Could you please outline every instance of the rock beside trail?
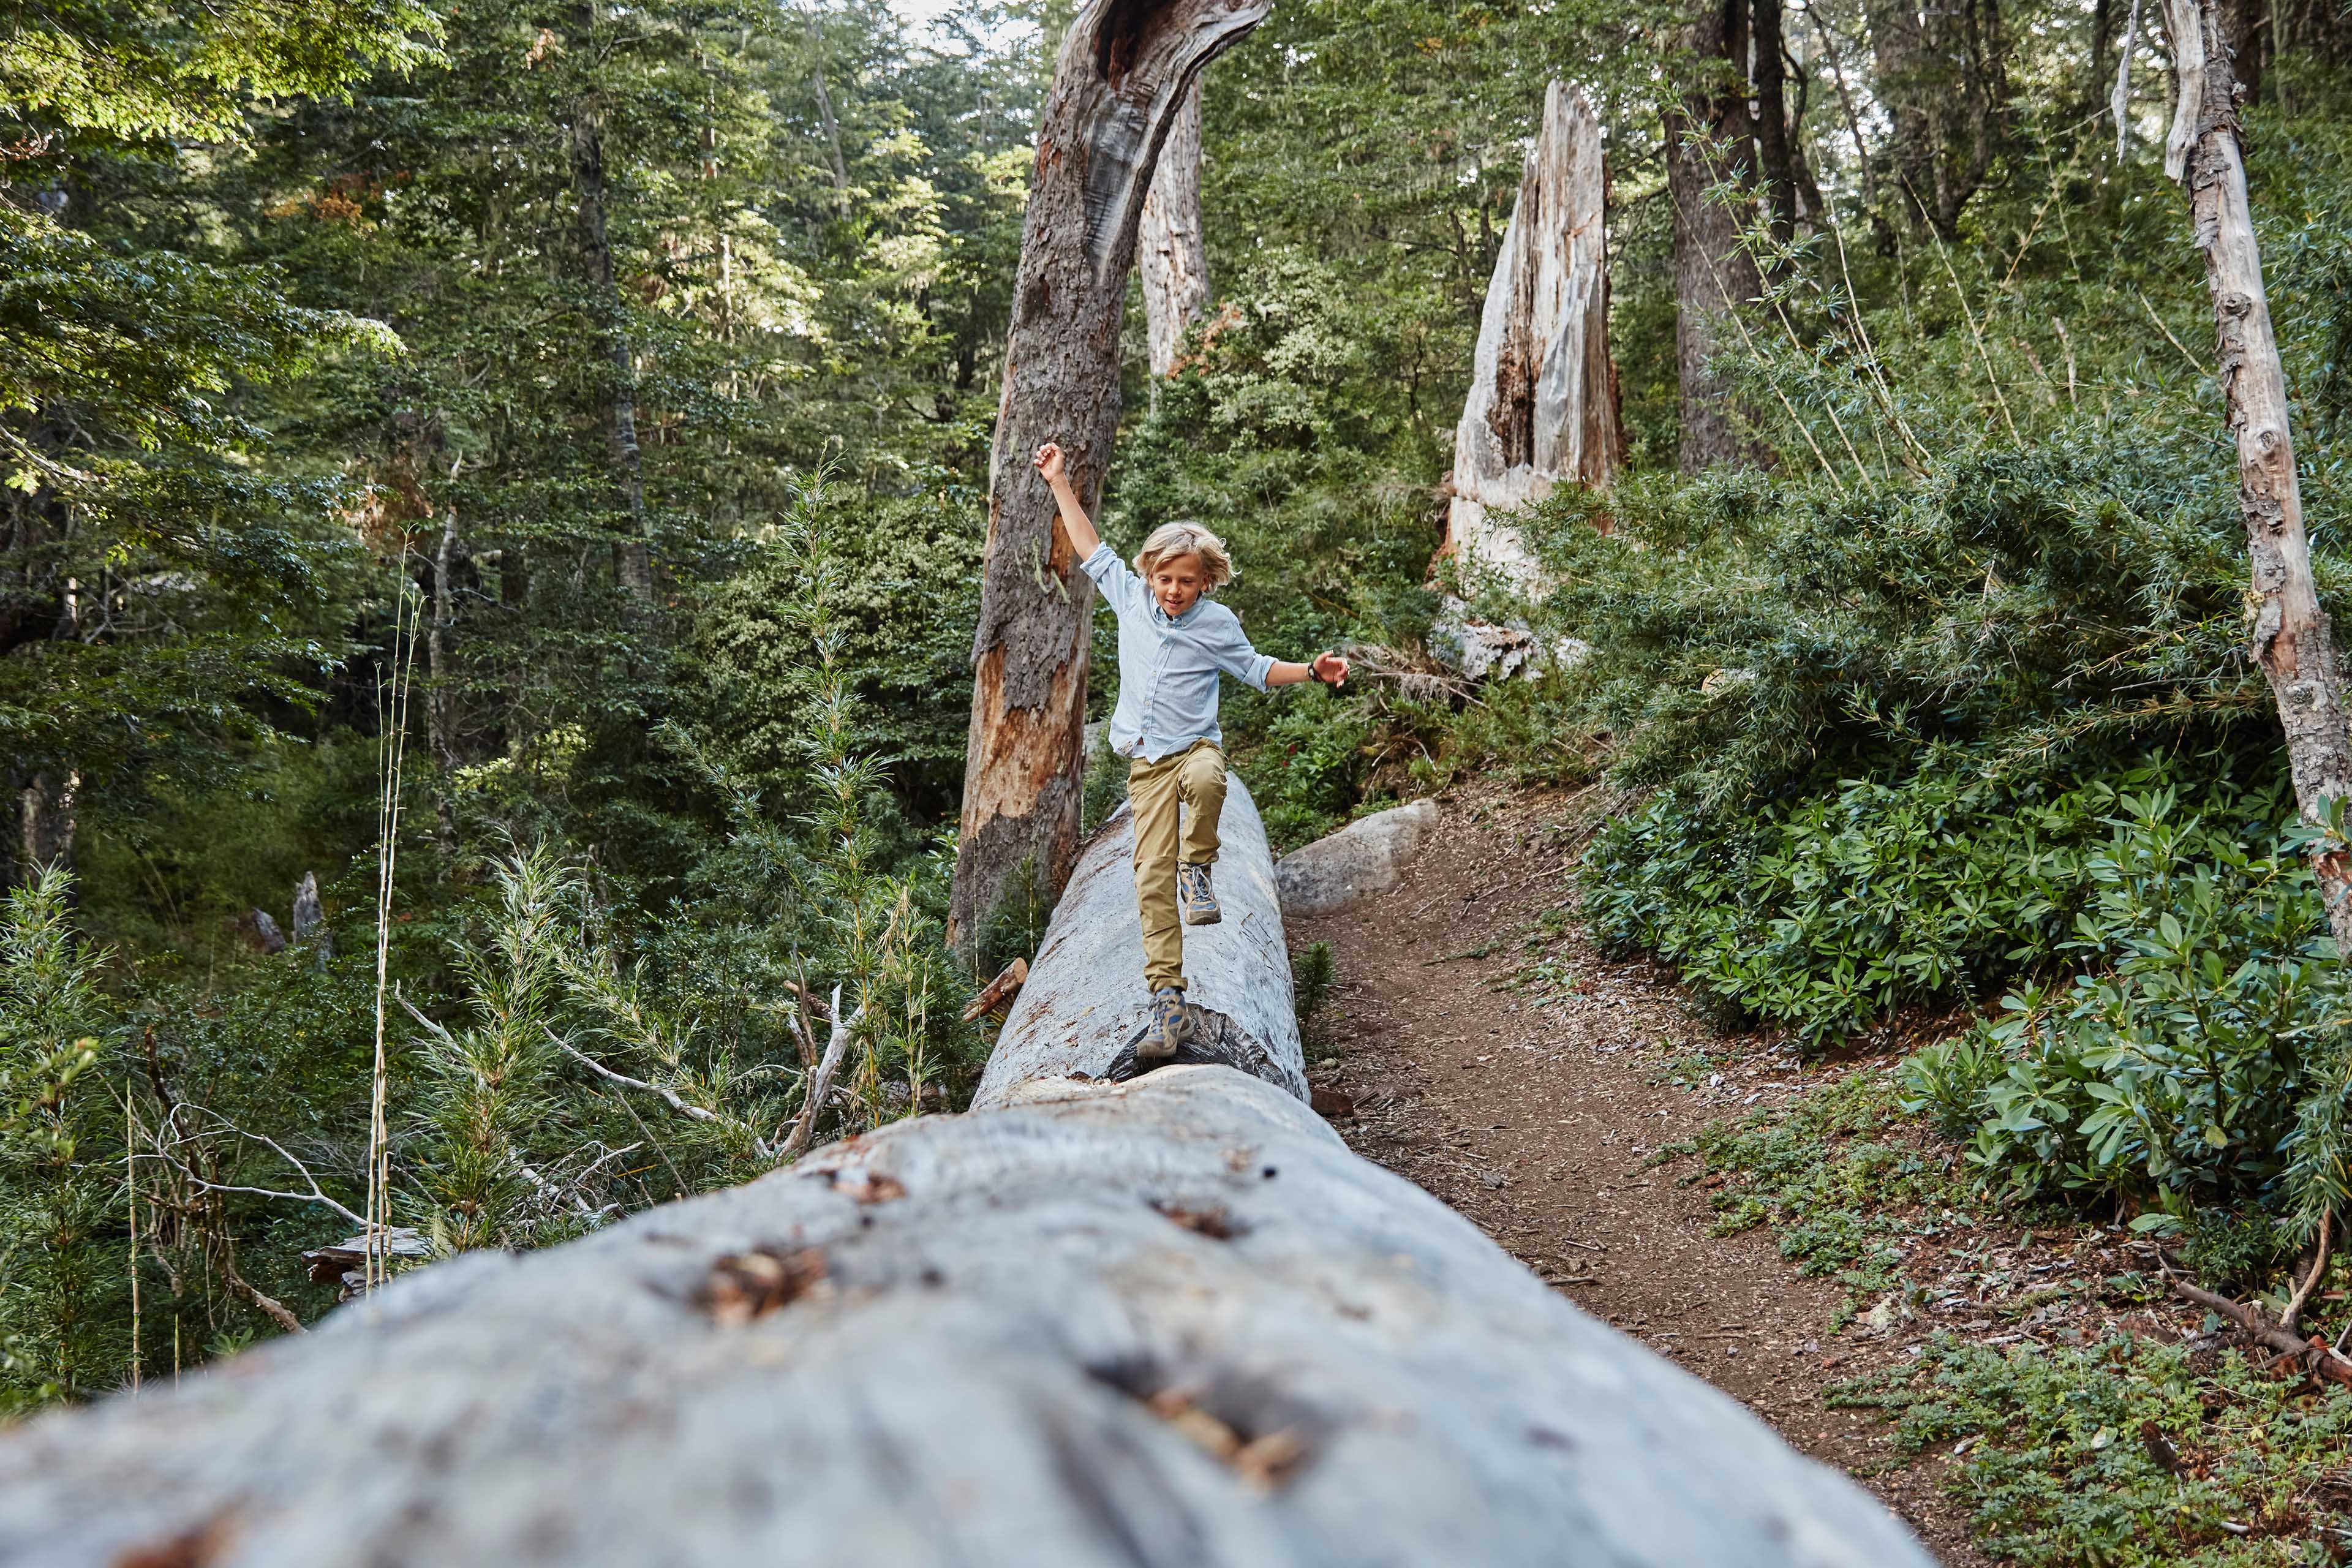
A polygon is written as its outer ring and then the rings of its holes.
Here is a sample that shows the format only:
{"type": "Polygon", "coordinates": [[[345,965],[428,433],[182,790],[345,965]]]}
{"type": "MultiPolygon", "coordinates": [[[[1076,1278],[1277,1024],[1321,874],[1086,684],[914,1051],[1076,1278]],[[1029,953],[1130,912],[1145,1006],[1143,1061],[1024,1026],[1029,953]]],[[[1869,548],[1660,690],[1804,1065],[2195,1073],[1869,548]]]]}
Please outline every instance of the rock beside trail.
{"type": "Polygon", "coordinates": [[[1360,899],[1388,891],[1400,882],[1403,868],[1423,846],[1438,821],[1439,810],[1434,800],[1423,800],[1370,816],[1282,858],[1276,868],[1282,913],[1287,919],[1314,917],[1336,911],[1360,899]]]}
{"type": "MultiPolygon", "coordinates": [[[[1533,678],[1547,665],[1546,651],[1532,630],[1521,620],[1499,625],[1475,616],[1465,601],[1448,595],[1427,637],[1430,654],[1473,682],[1533,678]]],[[[1549,650],[1549,665],[1564,669],[1571,667],[1591,652],[1589,643],[1562,635],[1549,650]]]]}

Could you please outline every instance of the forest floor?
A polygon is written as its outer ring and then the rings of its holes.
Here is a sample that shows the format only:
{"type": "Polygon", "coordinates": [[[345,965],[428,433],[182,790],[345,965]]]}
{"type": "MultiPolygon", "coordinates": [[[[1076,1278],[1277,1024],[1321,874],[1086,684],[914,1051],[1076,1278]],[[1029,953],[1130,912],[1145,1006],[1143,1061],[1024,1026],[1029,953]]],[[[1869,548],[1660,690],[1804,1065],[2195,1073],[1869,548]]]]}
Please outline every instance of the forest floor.
{"type": "Polygon", "coordinates": [[[2168,1342],[2198,1331],[2197,1313],[2131,1288],[2128,1235],[2077,1217],[1968,1215],[1919,1194],[1959,1190],[1949,1151],[1891,1112],[1892,1051],[1805,1063],[1760,1037],[1725,1035],[1709,1026],[1664,969],[1604,958],[1580,929],[1569,870],[1591,825],[1586,798],[1485,788],[1446,796],[1442,825],[1395,890],[1329,917],[1291,923],[1293,948],[1328,941],[1337,960],[1331,998],[1308,1025],[1308,1053],[1319,1095],[1351,1147],[1450,1203],[1574,1300],[1741,1401],[1801,1451],[1852,1472],[1901,1515],[1947,1564],[1980,1564],[1967,1505],[1946,1487],[1954,1444],[1941,1442],[1906,1458],[1887,1416],[1832,1403],[1837,1385],[1868,1373],[1905,1374],[1938,1329],[1979,1344],[2093,1344],[2120,1323],[2168,1342]],[[1822,1272],[1810,1278],[1782,1247],[1791,1217],[1862,1241],[1801,1251],[1822,1272]],[[1874,1163],[1854,1163],[1843,1190],[1819,1178],[1865,1144],[1874,1163]],[[1822,1107],[1885,1107],[1885,1116],[1842,1121],[1822,1107]]]}

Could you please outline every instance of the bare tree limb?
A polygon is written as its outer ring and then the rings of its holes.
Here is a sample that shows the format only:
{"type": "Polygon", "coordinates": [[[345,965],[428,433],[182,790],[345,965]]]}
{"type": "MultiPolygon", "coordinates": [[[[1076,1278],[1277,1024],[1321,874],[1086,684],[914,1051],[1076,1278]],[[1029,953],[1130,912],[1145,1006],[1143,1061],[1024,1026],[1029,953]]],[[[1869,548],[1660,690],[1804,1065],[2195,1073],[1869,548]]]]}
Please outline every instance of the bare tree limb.
{"type": "Polygon", "coordinates": [[[208,1180],[166,1152],[159,1137],[154,1154],[147,1157],[162,1160],[200,1188],[208,1192],[257,1195],[277,1199],[316,1204],[325,1206],[364,1231],[369,1227],[365,1218],[324,1193],[313,1174],[302,1162],[268,1136],[245,1130],[215,1112],[207,1111],[224,1129],[236,1136],[263,1143],[294,1168],[310,1184],[310,1192],[302,1193],[218,1183],[208,1180]]]}
{"type": "Polygon", "coordinates": [[[565,1042],[551,1029],[545,1029],[549,1038],[561,1051],[611,1083],[655,1094],[664,1100],[673,1110],[700,1122],[732,1124],[731,1121],[708,1109],[691,1104],[668,1088],[623,1074],[608,1068],[565,1042]]]}
{"type": "Polygon", "coordinates": [[[816,1117],[825,1100],[848,1047],[862,1022],[865,1010],[862,1005],[845,1019],[841,1014],[841,988],[837,984],[832,994],[831,1014],[834,1023],[823,1058],[807,1082],[803,1103],[789,1135],[776,1156],[780,1163],[795,1159],[807,1149],[814,1130],[816,1117]]]}
{"type": "Polygon", "coordinates": [[[2256,1306],[2244,1306],[2183,1280],[2166,1268],[2166,1276],[2175,1293],[2231,1321],[2272,1350],[2296,1357],[2311,1373],[2352,1387],[2352,1360],[2316,1338],[2306,1341],[2282,1325],[2270,1322],[2256,1306]]]}

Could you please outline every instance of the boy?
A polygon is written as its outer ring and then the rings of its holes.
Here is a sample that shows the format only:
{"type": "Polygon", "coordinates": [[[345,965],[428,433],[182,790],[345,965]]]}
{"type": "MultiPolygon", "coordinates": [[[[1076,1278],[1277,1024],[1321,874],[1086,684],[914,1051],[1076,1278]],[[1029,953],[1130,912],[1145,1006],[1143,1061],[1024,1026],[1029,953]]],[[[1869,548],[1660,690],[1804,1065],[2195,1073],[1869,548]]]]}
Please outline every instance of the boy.
{"type": "Polygon", "coordinates": [[[1222,541],[1196,522],[1170,522],[1150,534],[1131,572],[1099,538],[1071,485],[1061,448],[1049,442],[1032,459],[1052,489],[1071,546],[1118,619],[1120,689],[1108,732],[1112,750],[1129,759],[1129,795],[1134,819],[1136,889],[1152,1012],[1135,1055],[1142,1065],[1166,1060],[1193,1034],[1193,1020],[1184,1003],[1181,923],[1215,924],[1222,917],[1211,883],[1226,773],[1217,717],[1221,670],[1262,689],[1316,679],[1336,687],[1345,680],[1349,661],[1334,653],[1320,654],[1310,664],[1278,661],[1254,650],[1233,611],[1202,596],[1230,579],[1233,567],[1222,541]]]}

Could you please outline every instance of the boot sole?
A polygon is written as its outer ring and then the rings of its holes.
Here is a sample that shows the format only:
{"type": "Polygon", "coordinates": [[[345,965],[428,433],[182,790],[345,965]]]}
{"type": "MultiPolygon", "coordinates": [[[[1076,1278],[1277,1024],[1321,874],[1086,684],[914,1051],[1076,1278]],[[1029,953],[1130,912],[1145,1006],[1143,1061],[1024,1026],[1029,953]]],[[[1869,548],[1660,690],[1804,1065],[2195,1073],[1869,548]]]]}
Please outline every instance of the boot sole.
{"type": "Polygon", "coordinates": [[[1204,926],[1221,923],[1223,912],[1219,910],[1203,914],[1197,914],[1188,910],[1184,917],[1184,923],[1189,926],[1204,926]]]}

